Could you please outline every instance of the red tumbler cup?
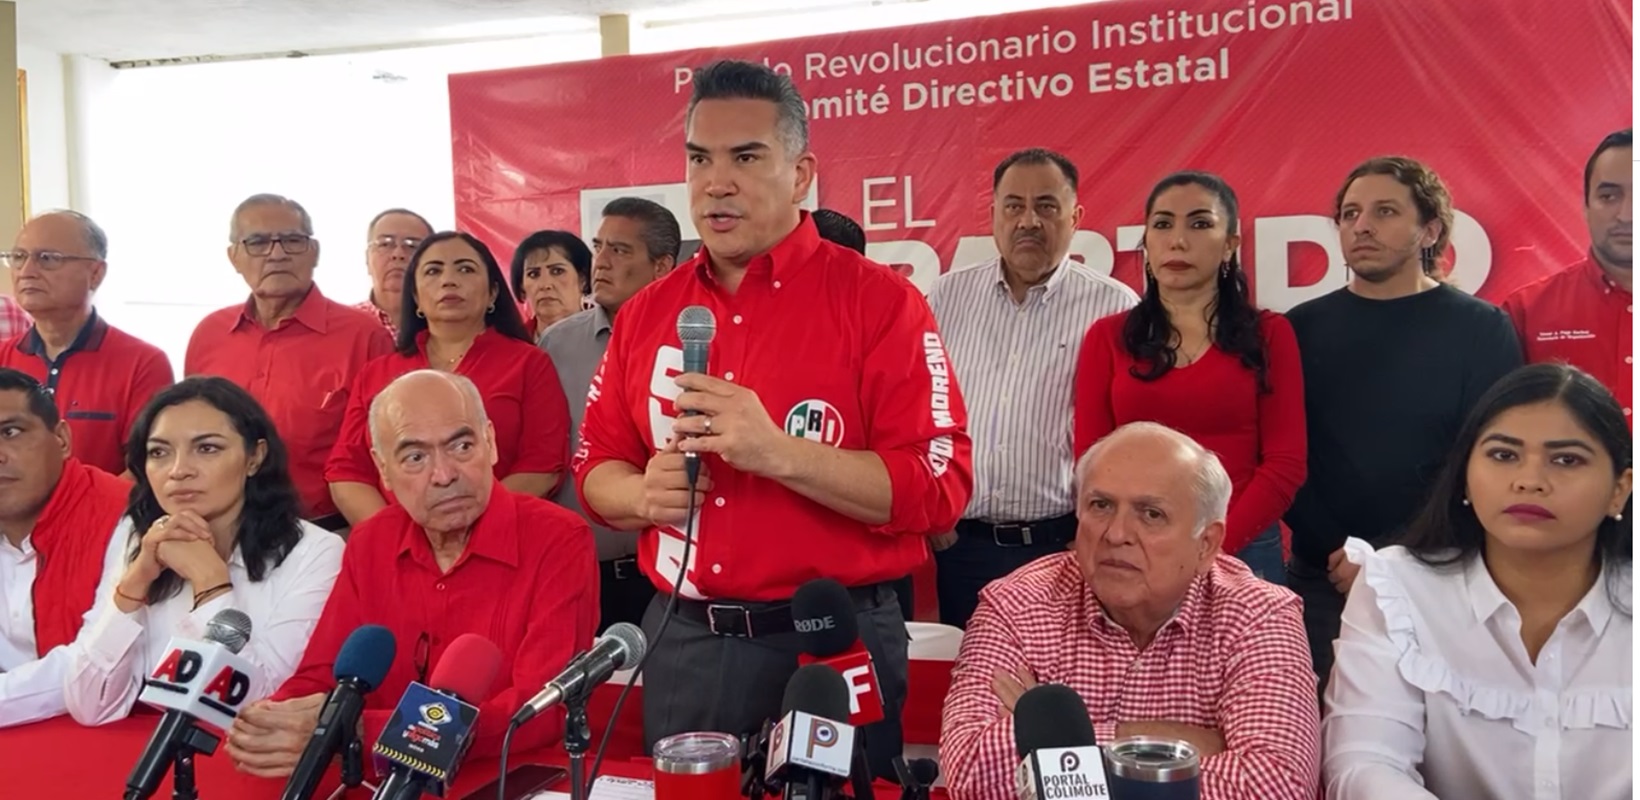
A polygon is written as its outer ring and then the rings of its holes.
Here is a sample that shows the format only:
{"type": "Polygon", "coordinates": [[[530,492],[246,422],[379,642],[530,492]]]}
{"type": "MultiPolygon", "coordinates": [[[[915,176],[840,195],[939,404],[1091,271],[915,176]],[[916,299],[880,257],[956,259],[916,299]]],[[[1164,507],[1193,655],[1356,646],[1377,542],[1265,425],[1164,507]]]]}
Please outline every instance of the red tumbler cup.
{"type": "Polygon", "coordinates": [[[670,736],[659,741],[653,751],[653,764],[655,771],[655,800],[733,800],[740,797],[740,745],[737,737],[717,732],[693,732],[670,736]]]}

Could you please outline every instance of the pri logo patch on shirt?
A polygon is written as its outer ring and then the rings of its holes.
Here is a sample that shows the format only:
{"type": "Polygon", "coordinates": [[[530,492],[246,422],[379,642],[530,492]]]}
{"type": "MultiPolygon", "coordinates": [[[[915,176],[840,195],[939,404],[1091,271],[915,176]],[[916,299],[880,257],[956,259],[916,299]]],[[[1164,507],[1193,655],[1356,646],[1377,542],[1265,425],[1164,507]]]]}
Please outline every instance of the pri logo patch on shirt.
{"type": "Polygon", "coordinates": [[[840,445],[843,439],[845,428],[842,415],[835,407],[823,400],[809,399],[798,403],[789,411],[784,424],[785,432],[789,435],[836,447],[840,445]]]}

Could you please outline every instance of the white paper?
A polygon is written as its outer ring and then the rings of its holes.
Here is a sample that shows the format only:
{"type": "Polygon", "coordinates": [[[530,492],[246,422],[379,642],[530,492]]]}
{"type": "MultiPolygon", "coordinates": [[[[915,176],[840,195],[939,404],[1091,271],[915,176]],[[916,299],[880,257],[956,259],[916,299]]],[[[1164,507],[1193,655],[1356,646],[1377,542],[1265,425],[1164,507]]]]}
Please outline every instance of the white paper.
{"type": "MultiPolygon", "coordinates": [[[[607,776],[601,776],[594,783],[588,800],[654,800],[655,794],[653,781],[607,776]]],[[[525,800],[566,800],[571,797],[567,792],[541,792],[530,796],[525,800]]]]}

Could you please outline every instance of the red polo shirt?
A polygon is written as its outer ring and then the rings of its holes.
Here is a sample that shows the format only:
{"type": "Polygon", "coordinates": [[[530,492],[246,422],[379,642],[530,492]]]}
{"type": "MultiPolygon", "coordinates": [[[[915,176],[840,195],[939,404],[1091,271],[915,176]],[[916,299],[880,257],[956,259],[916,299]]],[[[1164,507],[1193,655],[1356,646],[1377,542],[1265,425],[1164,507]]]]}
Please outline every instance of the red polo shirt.
{"type": "Polygon", "coordinates": [[[1563,361],[1585,371],[1608,387],[1621,405],[1632,429],[1633,420],[1632,295],[1608,278],[1591,255],[1584,260],[1516,290],[1501,304],[1515,325],[1529,363],[1563,361]]]}
{"type": "MultiPolygon", "coordinates": [[[[410,681],[425,682],[447,647],[458,635],[479,634],[498,646],[504,658],[491,696],[482,704],[470,758],[498,758],[508,719],[567,664],[572,655],[592,645],[598,617],[598,577],[591,531],[580,517],[548,501],[513,493],[495,483],[487,509],[473,527],[466,549],[447,573],[439,570],[426,534],[399,505],[390,507],[352,528],[339,576],[298,669],[274,696],[279,700],[327,692],[335,686],[334,661],[347,637],[362,624],[387,626],[396,640],[395,658],[383,684],[366,697],[365,747],[373,746],[410,681]]],[[[520,728],[512,742],[514,752],[540,747],[562,736],[562,712],[520,728]]]]}
{"type": "MultiPolygon", "coordinates": [[[[495,432],[497,452],[494,473],[499,479],[517,473],[564,473],[568,454],[569,413],[565,395],[550,357],[534,345],[512,339],[489,328],[479,335],[454,371],[470,379],[478,389],[495,432]]],[[[325,468],[328,482],[352,481],[380,487],[379,474],[370,452],[371,443],[368,419],[369,404],[392,380],[411,371],[431,368],[426,353],[427,331],[417,335],[417,353],[411,357],[395,352],[366,364],[355,380],[339,436],[325,468]]]]}
{"type": "Polygon", "coordinates": [[[160,389],[173,383],[173,373],[166,355],[158,348],[107,324],[94,310],[71,344],[53,360],[48,358],[42,339],[33,327],[0,345],[0,367],[13,368],[33,376],[50,390],[71,431],[73,454],[78,460],[117,476],[126,471],[125,447],[132,425],[145,404],[160,389]]]}
{"type": "MultiPolygon", "coordinates": [[[[705,456],[714,486],[699,514],[690,567],[680,591],[684,596],[757,601],[787,599],[805,581],[825,576],[853,586],[902,577],[927,558],[925,535],[951,529],[968,502],[972,481],[965,409],[931,311],[920,293],[902,277],[845,248],[821,240],[806,212],[798,228],[772,250],[753,260],[736,294],[728,294],[714,279],[705,251],[643,290],[623,307],[600,369],[589,391],[580,449],[572,460],[579,492],[586,475],[601,463],[618,459],[642,469],[670,436],[683,357],[675,321],[683,307],[698,304],[712,309],[716,319],[709,373],[756,391],[772,421],[790,434],[848,450],[871,450],[882,458],[892,482],[892,516],[884,526],[868,525],[831,510],[771,480],[737,472],[715,456],[705,456]]],[[[681,531],[647,528],[640,537],[640,566],[659,588],[670,592],[684,550],[681,531]]]]}
{"type": "Polygon", "coordinates": [[[324,476],[324,465],[337,439],[353,380],[366,363],[392,351],[390,338],[374,318],[324,297],[315,285],[293,315],[268,331],[256,321],[252,302],[215,311],[199,323],[190,340],[185,359],[185,375],[215,375],[225,377],[248,390],[264,407],[276,425],[290,455],[290,471],[301,498],[305,517],[318,518],[336,513],[324,476]]]}

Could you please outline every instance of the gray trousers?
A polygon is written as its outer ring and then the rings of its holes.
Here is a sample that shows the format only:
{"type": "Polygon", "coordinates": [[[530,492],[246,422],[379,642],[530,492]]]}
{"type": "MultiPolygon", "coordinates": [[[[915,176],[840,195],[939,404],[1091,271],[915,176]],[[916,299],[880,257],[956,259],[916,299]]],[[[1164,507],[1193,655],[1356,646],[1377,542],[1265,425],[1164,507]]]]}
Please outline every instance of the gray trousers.
{"type": "MultiPolygon", "coordinates": [[[[659,593],[650,604],[642,625],[652,649],[644,669],[643,690],[645,749],[647,753],[665,736],[692,731],[715,731],[739,735],[760,729],[765,721],[778,721],[786,684],[797,668],[802,638],[795,632],[746,639],[713,635],[707,627],[675,614],[659,642],[655,638],[669,596],[659,593]]],[[[866,757],[875,776],[893,779],[892,759],[902,753],[901,713],[907,693],[908,639],[904,620],[891,584],[879,584],[875,605],[856,608],[861,640],[870,653],[883,696],[884,720],[864,727],[866,757]]]]}

